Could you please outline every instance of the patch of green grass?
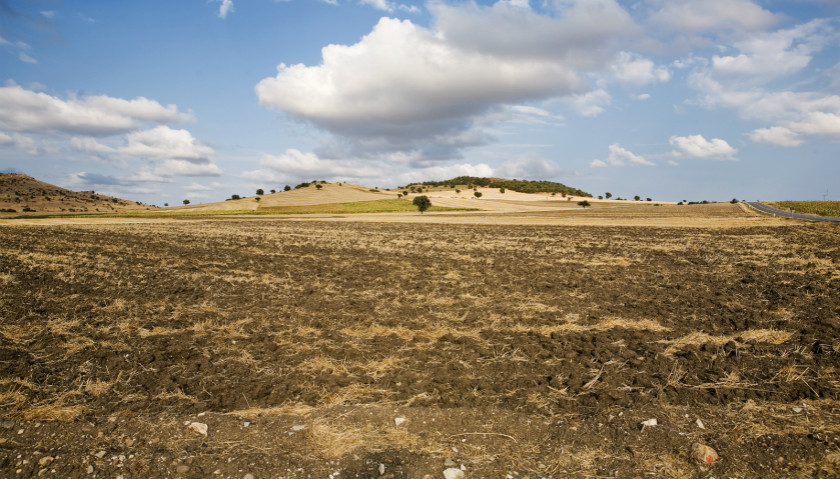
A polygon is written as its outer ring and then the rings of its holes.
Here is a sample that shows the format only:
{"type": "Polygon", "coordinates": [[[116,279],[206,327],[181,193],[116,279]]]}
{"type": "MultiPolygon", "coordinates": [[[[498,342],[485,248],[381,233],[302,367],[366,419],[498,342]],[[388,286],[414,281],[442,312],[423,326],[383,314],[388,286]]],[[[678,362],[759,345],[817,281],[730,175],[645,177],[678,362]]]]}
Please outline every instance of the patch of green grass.
{"type": "MultiPolygon", "coordinates": [[[[385,199],[380,200],[340,203],[332,203],[316,205],[284,206],[268,207],[252,210],[182,211],[134,212],[46,215],[39,215],[17,216],[16,219],[29,218],[81,218],[92,217],[115,218],[144,218],[167,217],[182,217],[258,215],[328,214],[355,214],[393,212],[416,212],[417,208],[409,200],[399,199],[385,199]]],[[[433,206],[428,211],[478,211],[474,208],[457,208],[433,206]]]]}
{"type": "Polygon", "coordinates": [[[814,215],[832,217],[840,217],[840,201],[779,201],[775,202],[764,202],[768,205],[782,210],[787,210],[792,207],[795,213],[809,214],[814,215]]]}

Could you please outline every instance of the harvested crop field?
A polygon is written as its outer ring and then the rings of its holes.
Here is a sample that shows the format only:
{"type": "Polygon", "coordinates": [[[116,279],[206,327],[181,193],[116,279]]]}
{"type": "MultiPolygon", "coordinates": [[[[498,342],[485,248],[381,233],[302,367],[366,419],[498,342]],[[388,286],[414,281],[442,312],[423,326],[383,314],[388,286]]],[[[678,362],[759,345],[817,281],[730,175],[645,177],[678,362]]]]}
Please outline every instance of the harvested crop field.
{"type": "Polygon", "coordinates": [[[0,226],[0,477],[111,478],[184,477],[263,478],[444,478],[443,469],[463,467],[466,478],[831,478],[840,475],[840,234],[836,226],[777,221],[725,227],[432,224],[235,218],[171,220],[157,222],[0,226]],[[711,463],[693,457],[696,443],[713,448],[720,457],[711,463]]]}

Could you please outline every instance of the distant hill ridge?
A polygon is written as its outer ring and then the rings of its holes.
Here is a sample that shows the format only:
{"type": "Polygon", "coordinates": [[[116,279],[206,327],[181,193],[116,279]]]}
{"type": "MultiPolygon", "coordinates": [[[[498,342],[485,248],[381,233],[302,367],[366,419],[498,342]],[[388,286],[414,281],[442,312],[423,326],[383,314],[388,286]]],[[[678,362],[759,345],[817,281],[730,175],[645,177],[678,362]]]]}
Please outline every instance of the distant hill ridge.
{"type": "Polygon", "coordinates": [[[418,183],[413,183],[399,188],[404,188],[421,185],[425,186],[446,187],[473,187],[504,188],[513,191],[525,193],[558,193],[575,196],[591,197],[592,195],[584,191],[560,183],[547,181],[524,180],[465,176],[461,176],[443,181],[425,181],[418,183]]]}
{"type": "Polygon", "coordinates": [[[98,194],[93,191],[73,191],[35,179],[25,174],[13,174],[1,173],[0,178],[0,214],[57,213],[140,211],[150,210],[152,207],[139,202],[98,194]]]}

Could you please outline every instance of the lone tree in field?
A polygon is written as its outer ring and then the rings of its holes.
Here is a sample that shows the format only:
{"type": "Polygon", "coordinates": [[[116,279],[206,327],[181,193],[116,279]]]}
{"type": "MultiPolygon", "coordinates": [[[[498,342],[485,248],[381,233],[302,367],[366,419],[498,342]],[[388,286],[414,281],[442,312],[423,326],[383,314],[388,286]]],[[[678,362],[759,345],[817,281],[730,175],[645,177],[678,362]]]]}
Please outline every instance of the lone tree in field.
{"type": "Polygon", "coordinates": [[[592,205],[586,200],[584,200],[577,203],[577,204],[583,208],[589,207],[592,205]]]}
{"type": "Polygon", "coordinates": [[[186,199],[184,201],[183,199],[183,203],[184,205],[188,205],[190,204],[190,200],[186,199]]]}
{"type": "Polygon", "coordinates": [[[433,205],[430,200],[427,196],[423,195],[422,196],[418,196],[414,198],[412,202],[418,209],[422,213],[433,205]]]}
{"type": "Polygon", "coordinates": [[[476,198],[480,198],[482,196],[482,192],[478,191],[474,191],[474,195],[476,198]]]}
{"type": "Polygon", "coordinates": [[[605,196],[605,198],[609,199],[613,196],[610,192],[606,192],[604,196],[605,196]]]}
{"type": "Polygon", "coordinates": [[[257,189],[256,191],[256,195],[262,195],[264,194],[264,190],[262,189],[257,189]]]}

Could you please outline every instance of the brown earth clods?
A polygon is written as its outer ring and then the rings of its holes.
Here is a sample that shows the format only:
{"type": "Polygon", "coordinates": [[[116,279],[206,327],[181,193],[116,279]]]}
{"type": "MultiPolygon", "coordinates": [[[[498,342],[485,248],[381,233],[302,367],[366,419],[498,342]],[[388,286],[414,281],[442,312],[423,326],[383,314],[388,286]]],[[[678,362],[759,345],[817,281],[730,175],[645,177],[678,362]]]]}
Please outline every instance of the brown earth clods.
{"type": "Polygon", "coordinates": [[[266,219],[213,219],[113,225],[0,226],[0,477],[129,478],[167,477],[284,478],[442,478],[444,468],[463,466],[466,478],[830,478],[840,476],[840,228],[822,225],[722,228],[691,228],[344,223],[266,219]],[[713,464],[693,459],[694,444],[711,446],[720,456],[713,464]],[[189,428],[192,422],[209,425],[206,437],[189,428]]]}

